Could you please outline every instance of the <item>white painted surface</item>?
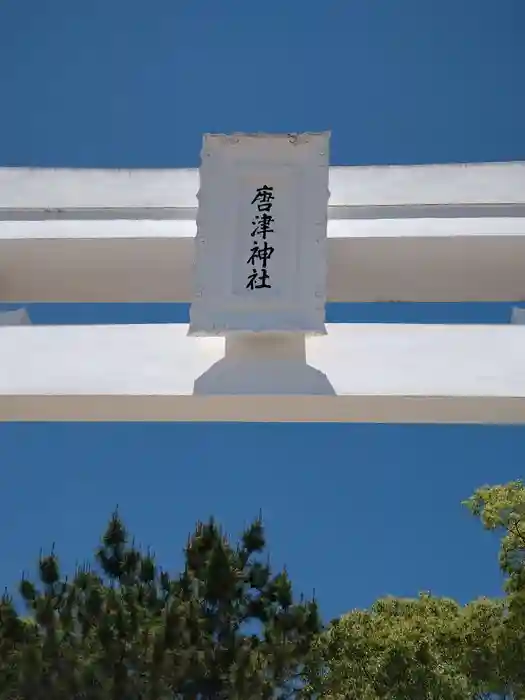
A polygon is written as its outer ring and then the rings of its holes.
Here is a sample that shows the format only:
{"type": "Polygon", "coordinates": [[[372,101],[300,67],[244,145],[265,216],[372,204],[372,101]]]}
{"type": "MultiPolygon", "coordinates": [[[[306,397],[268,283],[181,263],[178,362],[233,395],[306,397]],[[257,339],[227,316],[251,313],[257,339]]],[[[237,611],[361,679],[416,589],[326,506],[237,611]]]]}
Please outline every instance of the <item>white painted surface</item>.
{"type": "MultiPolygon", "coordinates": [[[[390,206],[525,203],[525,163],[520,162],[504,163],[460,164],[405,166],[347,166],[330,168],[330,206],[390,206]]],[[[198,169],[115,170],[78,169],[0,168],[0,209],[135,208],[176,208],[196,210],[199,185],[198,169]]]]}
{"type": "MultiPolygon", "coordinates": [[[[0,327],[0,420],[176,420],[438,422],[525,423],[525,328],[520,325],[480,327],[344,325],[329,327],[329,337],[308,340],[306,361],[330,383],[334,396],[193,395],[194,386],[223,356],[223,340],[187,338],[185,326],[49,327],[0,327]]],[[[525,299],[525,163],[496,164],[406,167],[334,168],[330,170],[328,265],[328,299],[340,301],[468,301],[525,299]]],[[[197,171],[75,171],[0,169],[0,299],[15,301],[185,301],[190,298],[198,183],[197,171]]]]}
{"type": "MultiPolygon", "coordinates": [[[[329,170],[331,195],[328,208],[327,299],[333,301],[492,301],[525,299],[525,162],[486,164],[413,166],[336,167],[329,170]]],[[[192,295],[192,274],[198,182],[197,170],[69,170],[0,168],[0,300],[20,302],[40,301],[117,302],[191,301],[192,295]]]]}
{"type": "MultiPolygon", "coordinates": [[[[331,301],[369,302],[378,301],[504,301],[525,299],[525,218],[334,220],[328,222],[327,261],[327,298],[331,301]]],[[[191,300],[195,221],[129,221],[0,221],[0,300],[18,302],[43,301],[110,302],[187,302],[191,300]]]]}
{"type": "Polygon", "coordinates": [[[307,362],[327,376],[337,396],[241,396],[192,396],[194,381],[223,356],[224,339],[186,337],[187,326],[0,327],[0,420],[135,420],[278,421],[443,422],[525,423],[525,328],[521,326],[476,326],[328,325],[328,336],[307,339],[307,362]]]}
{"type": "Polygon", "coordinates": [[[21,309],[9,310],[11,311],[0,312],[0,326],[13,326],[28,325],[31,323],[30,318],[25,308],[19,308],[21,309]]]}
{"type": "Polygon", "coordinates": [[[513,307],[511,317],[511,323],[515,325],[525,325],[525,308],[519,307],[513,307]]]}
{"type": "Polygon", "coordinates": [[[280,331],[325,334],[324,311],[326,295],[326,242],[328,187],[329,134],[299,134],[294,136],[278,134],[238,134],[230,136],[208,134],[204,137],[200,175],[199,203],[195,244],[194,293],[190,313],[190,335],[212,336],[241,331],[269,332],[280,331]]]}
{"type": "Polygon", "coordinates": [[[0,208],[40,209],[83,208],[111,208],[172,207],[181,208],[197,206],[196,196],[198,188],[198,171],[194,169],[157,169],[153,170],[137,169],[131,170],[109,169],[0,168],[0,208]]]}
{"type": "Polygon", "coordinates": [[[273,333],[269,332],[255,333],[232,333],[225,336],[225,355],[195,380],[194,393],[198,395],[272,395],[276,396],[297,395],[334,395],[335,391],[325,374],[307,363],[305,334],[284,332],[273,333]]]}

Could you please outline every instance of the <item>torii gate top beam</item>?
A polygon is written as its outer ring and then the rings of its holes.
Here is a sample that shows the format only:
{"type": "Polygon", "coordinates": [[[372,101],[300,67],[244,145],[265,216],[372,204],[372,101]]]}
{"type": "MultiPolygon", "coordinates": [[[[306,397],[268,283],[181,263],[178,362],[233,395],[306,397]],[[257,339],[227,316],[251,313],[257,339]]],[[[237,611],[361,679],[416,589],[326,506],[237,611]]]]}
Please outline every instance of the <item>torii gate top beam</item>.
{"type": "MultiPolygon", "coordinates": [[[[465,165],[330,167],[330,198],[328,210],[328,267],[327,296],[330,301],[372,302],[377,301],[490,301],[525,299],[525,162],[465,165]]],[[[5,301],[136,302],[188,302],[192,296],[192,274],[198,182],[198,170],[92,170],[0,168],[0,299],[5,301]]]]}
{"type": "MultiPolygon", "coordinates": [[[[419,217],[427,210],[429,216],[447,216],[451,210],[454,216],[474,216],[491,214],[520,216],[525,214],[525,162],[400,166],[331,166],[329,175],[330,189],[329,218],[411,218],[414,213],[419,217]]],[[[155,218],[195,220],[199,174],[197,169],[142,169],[130,170],[19,168],[0,168],[0,220],[65,217],[79,219],[84,215],[88,218],[122,218],[155,218]]]]}

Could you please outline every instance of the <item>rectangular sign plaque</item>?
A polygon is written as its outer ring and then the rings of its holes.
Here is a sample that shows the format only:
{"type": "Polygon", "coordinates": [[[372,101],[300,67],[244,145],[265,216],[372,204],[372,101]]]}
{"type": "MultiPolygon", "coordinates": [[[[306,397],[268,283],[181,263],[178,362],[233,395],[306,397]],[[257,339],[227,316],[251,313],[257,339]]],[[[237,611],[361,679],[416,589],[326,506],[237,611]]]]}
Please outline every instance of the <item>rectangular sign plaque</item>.
{"type": "Polygon", "coordinates": [[[270,135],[262,134],[208,135],[204,137],[201,166],[194,278],[194,298],[190,311],[190,335],[216,336],[234,332],[291,332],[309,334],[325,334],[324,316],[326,292],[326,237],[328,197],[329,133],[270,135]]]}

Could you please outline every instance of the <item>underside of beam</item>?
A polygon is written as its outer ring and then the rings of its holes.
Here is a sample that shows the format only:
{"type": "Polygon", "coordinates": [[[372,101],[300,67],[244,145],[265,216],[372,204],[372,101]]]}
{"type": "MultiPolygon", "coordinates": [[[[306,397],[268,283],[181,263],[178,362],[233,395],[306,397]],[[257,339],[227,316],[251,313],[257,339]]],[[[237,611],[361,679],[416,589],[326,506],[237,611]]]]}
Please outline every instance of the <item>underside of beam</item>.
{"type": "MultiPolygon", "coordinates": [[[[489,218],[485,219],[425,219],[356,221],[340,220],[329,222],[327,249],[327,298],[335,302],[375,302],[404,301],[411,302],[504,301],[525,299],[525,218],[489,218]]],[[[116,221],[72,221],[0,222],[0,302],[191,302],[195,223],[190,221],[116,221]]]]}
{"type": "Polygon", "coordinates": [[[381,396],[356,395],[335,397],[307,397],[284,396],[278,398],[265,396],[250,397],[244,396],[136,396],[86,395],[77,397],[52,395],[48,396],[18,396],[9,398],[9,407],[5,408],[5,401],[0,399],[0,421],[49,422],[195,422],[288,423],[314,422],[321,423],[436,424],[525,424],[525,400],[521,398],[496,398],[381,396]]]}
{"type": "Polygon", "coordinates": [[[0,327],[0,421],[191,421],[286,422],[497,423],[525,423],[525,326],[420,326],[361,324],[328,324],[328,336],[307,339],[307,363],[326,375],[335,395],[194,395],[194,382],[224,356],[224,340],[216,338],[188,338],[186,325],[132,326],[44,327],[0,327]]]}

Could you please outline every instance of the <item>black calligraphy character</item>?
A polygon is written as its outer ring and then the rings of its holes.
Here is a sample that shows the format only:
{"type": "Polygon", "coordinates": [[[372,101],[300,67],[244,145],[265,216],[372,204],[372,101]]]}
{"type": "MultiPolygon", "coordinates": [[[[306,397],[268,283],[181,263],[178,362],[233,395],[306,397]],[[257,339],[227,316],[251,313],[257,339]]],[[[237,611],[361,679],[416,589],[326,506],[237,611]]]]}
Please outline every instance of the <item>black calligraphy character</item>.
{"type": "Polygon", "coordinates": [[[262,215],[256,215],[252,221],[252,224],[255,228],[251,231],[251,236],[254,237],[260,234],[265,241],[268,233],[273,233],[274,231],[272,225],[275,221],[272,215],[264,212],[262,215]]]}
{"type": "Polygon", "coordinates": [[[264,185],[256,190],[256,194],[251,203],[252,205],[257,203],[257,207],[259,211],[264,212],[270,211],[272,207],[272,203],[274,199],[273,190],[272,186],[264,185]]]}
{"type": "Polygon", "coordinates": [[[274,251],[274,247],[270,246],[266,240],[261,247],[256,243],[251,249],[251,254],[248,260],[247,259],[247,263],[253,266],[256,264],[256,260],[262,261],[262,267],[265,268],[267,267],[267,262],[270,258],[274,251]]]}
{"type": "Polygon", "coordinates": [[[246,283],[246,288],[252,290],[254,290],[256,281],[258,276],[258,272],[257,272],[256,268],[253,268],[253,271],[251,275],[249,275],[247,285],[246,283]]]}
{"type": "Polygon", "coordinates": [[[260,283],[255,285],[255,288],[271,288],[271,284],[269,284],[270,276],[266,268],[263,268],[260,275],[259,276],[259,281],[260,283]]]}
{"type": "Polygon", "coordinates": [[[265,288],[271,288],[271,284],[269,284],[270,276],[267,270],[264,267],[259,275],[258,271],[253,267],[252,274],[248,276],[248,281],[246,285],[246,288],[251,290],[265,288]]]}

